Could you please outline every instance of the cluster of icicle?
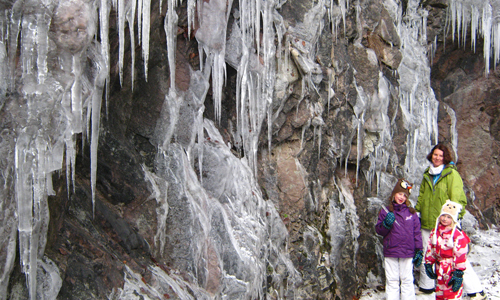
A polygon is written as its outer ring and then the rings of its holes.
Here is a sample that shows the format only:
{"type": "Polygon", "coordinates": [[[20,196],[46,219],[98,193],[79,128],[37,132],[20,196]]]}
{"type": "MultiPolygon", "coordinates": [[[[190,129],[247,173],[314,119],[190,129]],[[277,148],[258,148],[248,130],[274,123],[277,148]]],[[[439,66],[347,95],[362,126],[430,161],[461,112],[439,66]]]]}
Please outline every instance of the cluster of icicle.
{"type": "Polygon", "coordinates": [[[476,46],[476,40],[479,36],[483,38],[483,53],[485,64],[485,74],[488,75],[490,70],[490,63],[492,56],[494,67],[500,62],[500,1],[496,0],[449,0],[448,13],[448,22],[451,26],[451,32],[453,39],[457,38],[459,44],[465,47],[467,43],[467,35],[470,29],[471,37],[471,47],[475,52],[476,46]]]}
{"type": "MultiPolygon", "coordinates": [[[[109,96],[103,90],[108,87],[110,60],[108,34],[110,12],[112,8],[119,12],[118,26],[120,37],[120,78],[122,78],[125,19],[132,25],[137,15],[139,42],[142,46],[144,62],[148,60],[149,44],[150,0],[110,2],[106,0],[88,1],[69,0],[55,1],[19,0],[2,3],[2,12],[0,16],[0,108],[7,109],[12,122],[15,145],[13,151],[5,151],[7,161],[14,164],[14,174],[5,180],[15,180],[15,192],[8,196],[15,196],[15,202],[2,198],[2,208],[12,214],[6,214],[2,228],[7,230],[14,221],[18,232],[21,269],[25,275],[30,298],[55,299],[62,283],[57,268],[44,255],[49,218],[47,197],[55,194],[52,187],[52,173],[62,169],[65,160],[68,190],[74,181],[76,146],[76,134],[82,133],[90,140],[92,200],[94,202],[97,166],[97,152],[102,98],[109,96]]],[[[6,291],[16,254],[16,231],[2,231],[2,260],[0,268],[0,298],[6,297],[6,291]]],[[[132,42],[134,40],[134,26],[130,26],[132,42]]]]}

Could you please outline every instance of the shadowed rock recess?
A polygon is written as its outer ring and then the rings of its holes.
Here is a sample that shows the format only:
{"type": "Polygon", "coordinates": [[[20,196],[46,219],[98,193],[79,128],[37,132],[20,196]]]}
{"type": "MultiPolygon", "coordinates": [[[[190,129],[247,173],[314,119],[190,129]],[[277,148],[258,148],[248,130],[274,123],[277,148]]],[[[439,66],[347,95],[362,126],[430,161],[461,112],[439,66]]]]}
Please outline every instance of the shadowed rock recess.
{"type": "Polygon", "coordinates": [[[0,1],[2,37],[0,41],[0,184],[0,299],[356,299],[365,288],[381,288],[384,284],[382,244],[374,229],[380,207],[385,204],[397,179],[403,177],[416,184],[410,200],[416,203],[421,176],[427,165],[425,157],[437,140],[449,144],[464,182],[468,204],[463,228],[471,234],[500,222],[500,82],[493,57],[486,76],[482,36],[475,37],[475,52],[471,45],[475,32],[452,37],[445,15],[451,13],[448,1],[383,0],[193,1],[98,1],[76,0],[44,1],[0,1]]]}

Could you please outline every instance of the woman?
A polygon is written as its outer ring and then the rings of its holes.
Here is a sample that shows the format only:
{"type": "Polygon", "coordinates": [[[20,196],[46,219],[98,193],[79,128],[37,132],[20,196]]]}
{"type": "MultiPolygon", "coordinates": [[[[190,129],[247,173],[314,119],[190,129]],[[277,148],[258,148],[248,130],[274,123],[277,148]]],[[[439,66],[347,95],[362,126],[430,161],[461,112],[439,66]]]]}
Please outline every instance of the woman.
{"type": "MultiPolygon", "coordinates": [[[[463,188],[463,181],[455,165],[452,161],[450,152],[446,146],[442,144],[437,144],[426,157],[431,164],[424,172],[417,203],[415,207],[416,211],[420,213],[422,238],[424,250],[426,249],[431,231],[436,226],[436,221],[440,214],[442,207],[448,199],[452,201],[460,204],[465,208],[467,201],[463,188]]],[[[466,270],[464,276],[464,292],[474,299],[486,299],[478,277],[467,259],[466,266],[466,270]]],[[[420,269],[419,293],[432,293],[435,288],[435,282],[426,275],[425,269],[422,265],[420,269]]],[[[462,219],[465,212],[464,208],[459,215],[459,219],[462,219]]]]}

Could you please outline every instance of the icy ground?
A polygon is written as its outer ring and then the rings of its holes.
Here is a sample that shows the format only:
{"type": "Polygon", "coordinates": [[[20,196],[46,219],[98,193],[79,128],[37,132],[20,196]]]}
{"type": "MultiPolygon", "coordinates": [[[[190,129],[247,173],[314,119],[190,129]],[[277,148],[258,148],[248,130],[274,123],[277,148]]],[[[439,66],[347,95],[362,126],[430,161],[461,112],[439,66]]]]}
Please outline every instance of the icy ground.
{"type": "MultiPolygon", "coordinates": [[[[469,257],[474,269],[480,278],[482,282],[484,290],[488,296],[489,300],[500,300],[500,228],[494,228],[489,230],[478,230],[474,235],[470,236],[471,240],[469,257]]],[[[374,289],[368,289],[364,291],[360,300],[372,300],[385,299],[385,292],[374,289]]],[[[432,294],[433,295],[417,295],[416,300],[434,300],[436,295],[432,294]]],[[[473,299],[466,296],[462,299],[473,299]]]]}

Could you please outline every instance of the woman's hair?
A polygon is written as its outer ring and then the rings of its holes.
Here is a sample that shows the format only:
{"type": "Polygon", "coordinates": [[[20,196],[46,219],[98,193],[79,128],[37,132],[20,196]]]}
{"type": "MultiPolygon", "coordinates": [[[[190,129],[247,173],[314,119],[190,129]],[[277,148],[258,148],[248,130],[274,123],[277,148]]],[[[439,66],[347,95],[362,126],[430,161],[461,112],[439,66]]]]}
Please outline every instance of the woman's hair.
{"type": "Polygon", "coordinates": [[[443,151],[443,161],[444,165],[446,165],[450,163],[453,160],[451,156],[450,152],[447,147],[443,144],[438,144],[436,145],[435,145],[427,156],[428,157],[426,157],[429,162],[432,162],[432,157],[434,150],[438,149],[442,151],[443,151]]]}

